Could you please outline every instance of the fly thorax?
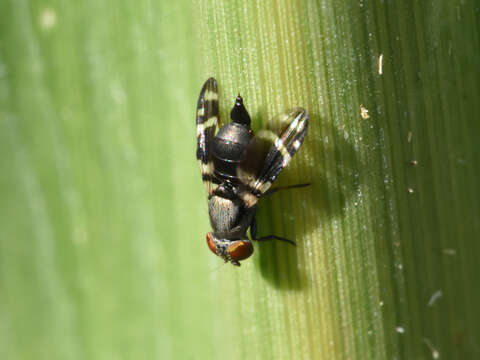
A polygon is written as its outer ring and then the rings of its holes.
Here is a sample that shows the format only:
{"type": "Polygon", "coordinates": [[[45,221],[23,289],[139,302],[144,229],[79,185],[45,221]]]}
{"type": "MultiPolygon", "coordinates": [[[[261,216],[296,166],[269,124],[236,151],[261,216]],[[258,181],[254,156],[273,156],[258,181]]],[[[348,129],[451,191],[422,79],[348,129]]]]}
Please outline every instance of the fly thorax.
{"type": "Polygon", "coordinates": [[[212,196],[209,201],[209,212],[211,225],[213,229],[217,232],[222,233],[226,233],[228,232],[237,225],[241,216],[241,203],[237,200],[233,200],[225,198],[218,196],[212,196]]]}

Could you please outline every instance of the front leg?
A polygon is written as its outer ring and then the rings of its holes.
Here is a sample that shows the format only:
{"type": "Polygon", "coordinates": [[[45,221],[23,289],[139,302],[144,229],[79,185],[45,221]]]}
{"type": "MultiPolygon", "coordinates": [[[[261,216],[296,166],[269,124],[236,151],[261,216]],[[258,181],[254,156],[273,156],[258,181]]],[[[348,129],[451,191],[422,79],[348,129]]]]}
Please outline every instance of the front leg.
{"type": "Polygon", "coordinates": [[[250,226],[250,234],[252,238],[252,240],[257,241],[279,240],[286,242],[294,246],[296,246],[295,242],[289,239],[281,237],[275,235],[271,235],[263,236],[258,238],[257,235],[257,225],[255,216],[253,216],[252,219],[250,226]]]}

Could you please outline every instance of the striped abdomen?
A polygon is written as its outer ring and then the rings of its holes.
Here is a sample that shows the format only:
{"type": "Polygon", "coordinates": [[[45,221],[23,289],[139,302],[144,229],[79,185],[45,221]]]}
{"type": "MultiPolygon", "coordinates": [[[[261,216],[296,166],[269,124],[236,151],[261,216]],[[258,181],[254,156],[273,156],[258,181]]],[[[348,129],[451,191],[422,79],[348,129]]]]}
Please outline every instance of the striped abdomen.
{"type": "Polygon", "coordinates": [[[248,125],[245,125],[232,122],[222,127],[214,138],[212,151],[215,173],[217,177],[236,183],[238,179],[237,174],[237,167],[241,161],[245,158],[245,151],[253,135],[253,133],[248,125]]]}

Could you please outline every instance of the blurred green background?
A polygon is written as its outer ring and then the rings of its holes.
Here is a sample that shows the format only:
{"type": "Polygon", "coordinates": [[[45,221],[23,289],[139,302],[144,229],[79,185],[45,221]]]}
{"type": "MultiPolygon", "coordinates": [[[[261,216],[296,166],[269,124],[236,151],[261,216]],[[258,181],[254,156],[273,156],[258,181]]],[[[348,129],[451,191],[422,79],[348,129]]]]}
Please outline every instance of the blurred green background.
{"type": "Polygon", "coordinates": [[[480,358],[480,287],[478,282],[480,247],[480,158],[478,154],[480,87],[479,3],[474,1],[317,1],[309,0],[253,1],[128,1],[2,0],[0,18],[0,359],[473,359],[480,358]],[[291,106],[305,106],[311,115],[311,128],[304,146],[277,183],[282,185],[311,181],[312,187],[279,194],[262,201],[259,216],[260,235],[271,233],[297,239],[296,249],[277,243],[257,244],[254,256],[237,269],[211,255],[204,242],[209,227],[205,193],[196,161],[194,116],[196,97],[205,78],[216,76],[220,85],[222,115],[225,120],[235,95],[241,91],[257,129],[277,113],[291,106]]]}

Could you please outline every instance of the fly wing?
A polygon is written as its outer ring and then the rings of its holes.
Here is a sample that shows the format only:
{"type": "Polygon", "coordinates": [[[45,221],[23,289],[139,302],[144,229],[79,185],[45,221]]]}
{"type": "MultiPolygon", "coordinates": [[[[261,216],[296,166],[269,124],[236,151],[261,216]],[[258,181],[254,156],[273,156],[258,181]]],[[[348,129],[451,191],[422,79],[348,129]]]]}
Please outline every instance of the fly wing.
{"type": "Polygon", "coordinates": [[[213,162],[211,158],[211,153],[213,141],[219,120],[219,109],[218,100],[217,83],[214,78],[209,78],[204,84],[200,92],[197,104],[196,120],[197,136],[197,148],[196,157],[199,162],[203,181],[210,196],[218,184],[218,180],[214,176],[213,162]]]}
{"type": "Polygon", "coordinates": [[[301,146],[307,133],[309,121],[308,115],[305,109],[299,107],[279,115],[279,121],[282,126],[280,131],[265,130],[261,131],[255,136],[247,149],[246,162],[239,167],[239,175],[245,187],[240,196],[249,207],[254,206],[258,200],[270,187],[280,173],[289,163],[291,159],[301,146]]]}

